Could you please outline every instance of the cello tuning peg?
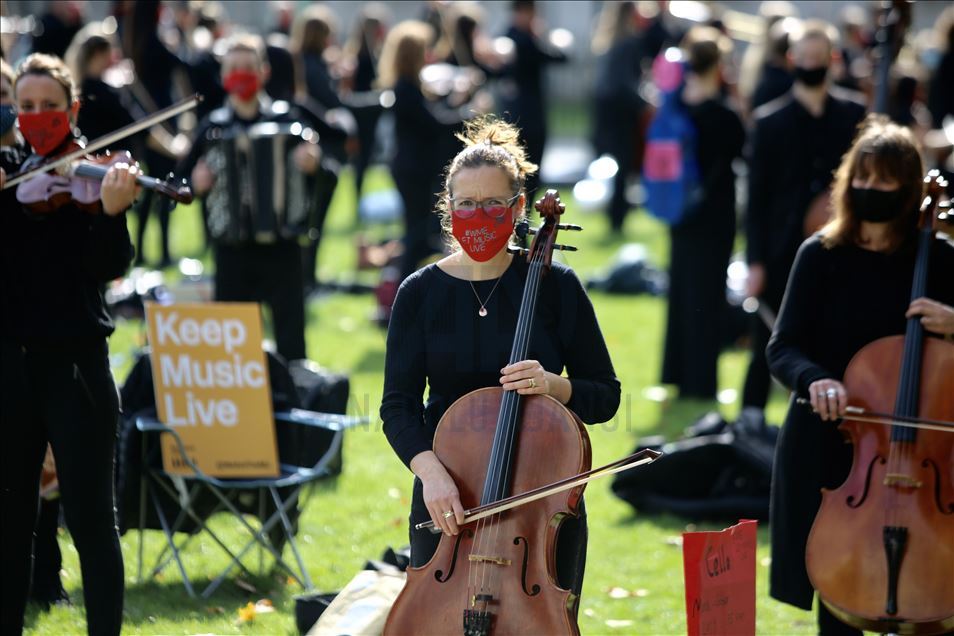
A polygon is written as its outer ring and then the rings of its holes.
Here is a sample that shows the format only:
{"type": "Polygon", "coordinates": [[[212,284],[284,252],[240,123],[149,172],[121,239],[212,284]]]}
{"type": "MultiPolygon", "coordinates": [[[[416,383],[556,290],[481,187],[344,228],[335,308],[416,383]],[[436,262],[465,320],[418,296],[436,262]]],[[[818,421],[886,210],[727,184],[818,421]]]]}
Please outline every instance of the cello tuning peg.
{"type": "Polygon", "coordinates": [[[532,235],[536,235],[538,231],[535,228],[529,227],[527,231],[528,234],[532,235]]]}
{"type": "Polygon", "coordinates": [[[522,257],[527,255],[530,250],[513,246],[508,246],[507,250],[509,253],[517,255],[522,257]]]}
{"type": "Polygon", "coordinates": [[[581,231],[583,230],[582,226],[574,224],[557,224],[558,229],[568,231],[581,231]]]}
{"type": "Polygon", "coordinates": [[[578,248],[574,246],[559,244],[554,244],[552,249],[564,251],[569,251],[573,252],[578,251],[578,248]]]}

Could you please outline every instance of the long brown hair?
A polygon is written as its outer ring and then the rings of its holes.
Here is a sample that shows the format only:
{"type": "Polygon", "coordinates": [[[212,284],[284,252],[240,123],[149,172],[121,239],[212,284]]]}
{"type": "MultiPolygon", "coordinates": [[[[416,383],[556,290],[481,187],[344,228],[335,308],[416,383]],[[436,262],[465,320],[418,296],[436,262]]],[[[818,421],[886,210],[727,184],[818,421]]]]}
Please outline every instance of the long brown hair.
{"type": "Polygon", "coordinates": [[[886,116],[871,114],[863,122],[858,135],[836,171],[832,192],[833,219],[821,229],[822,243],[829,248],[839,245],[856,244],[860,242],[861,221],[852,208],[851,199],[851,182],[855,177],[864,178],[872,174],[880,179],[898,181],[903,203],[901,213],[890,222],[888,236],[889,250],[896,250],[916,228],[917,213],[923,192],[922,180],[924,169],[917,142],[909,129],[891,122],[886,116]]]}

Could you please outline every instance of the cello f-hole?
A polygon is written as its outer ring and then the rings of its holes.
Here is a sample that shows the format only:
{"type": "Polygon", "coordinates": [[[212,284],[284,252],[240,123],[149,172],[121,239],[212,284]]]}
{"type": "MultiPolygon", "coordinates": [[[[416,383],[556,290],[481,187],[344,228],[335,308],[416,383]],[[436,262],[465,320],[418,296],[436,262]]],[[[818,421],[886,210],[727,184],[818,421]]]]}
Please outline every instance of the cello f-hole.
{"type": "Polygon", "coordinates": [[[950,515],[954,514],[954,502],[950,502],[945,506],[942,500],[941,485],[942,481],[939,467],[935,462],[929,459],[925,459],[922,463],[922,467],[932,469],[934,477],[934,494],[935,504],[939,512],[944,515],[950,515]]]}
{"type": "Polygon", "coordinates": [[[513,539],[513,544],[519,546],[522,541],[524,548],[524,554],[522,563],[521,584],[524,593],[529,596],[535,596],[540,593],[541,589],[539,585],[535,583],[528,591],[527,582],[527,573],[529,557],[529,547],[527,539],[524,537],[520,536],[513,539]]]}
{"type": "Polygon", "coordinates": [[[457,559],[461,542],[466,534],[467,538],[473,538],[473,530],[467,529],[459,533],[455,542],[454,549],[451,560],[450,567],[445,578],[443,570],[434,571],[434,579],[441,583],[446,583],[452,576],[456,568],[457,559]]]}
{"type": "Polygon", "coordinates": [[[855,501],[855,495],[851,495],[846,498],[846,504],[851,508],[855,509],[860,507],[868,497],[873,469],[876,463],[880,463],[880,465],[884,465],[886,461],[882,456],[875,456],[869,464],[865,478],[864,489],[859,500],[855,501]]]}

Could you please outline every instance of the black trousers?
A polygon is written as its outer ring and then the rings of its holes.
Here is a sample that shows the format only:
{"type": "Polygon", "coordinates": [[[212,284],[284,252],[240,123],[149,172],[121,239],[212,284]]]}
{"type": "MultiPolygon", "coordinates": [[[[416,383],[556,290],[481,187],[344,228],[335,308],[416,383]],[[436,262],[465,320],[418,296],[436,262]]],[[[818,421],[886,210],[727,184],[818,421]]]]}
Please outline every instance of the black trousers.
{"type": "Polygon", "coordinates": [[[215,258],[215,300],[220,301],[243,302],[260,302],[268,305],[272,315],[276,345],[279,354],[287,360],[302,359],[306,357],[305,336],[305,316],[302,273],[302,250],[298,243],[292,240],[266,244],[216,244],[214,252],[215,258]]]}
{"type": "Polygon", "coordinates": [[[109,367],[106,340],[71,350],[25,351],[14,343],[4,342],[2,356],[3,407],[0,411],[2,434],[2,532],[0,577],[3,581],[2,606],[2,634],[18,634],[22,632],[24,608],[30,585],[33,535],[37,518],[39,478],[47,442],[51,444],[56,461],[65,520],[79,555],[88,632],[94,635],[119,635],[122,621],[124,573],[115,512],[114,481],[114,453],[118,427],[119,399],[109,367]]]}
{"type": "Polygon", "coordinates": [[[401,281],[416,270],[421,261],[440,249],[440,224],[436,213],[437,193],[440,187],[436,177],[427,173],[392,170],[392,176],[404,206],[405,234],[403,241],[404,251],[401,260],[401,281]]]}
{"type": "MultiPolygon", "coordinates": [[[[584,575],[588,535],[585,506],[581,500],[579,517],[565,519],[560,527],[557,542],[556,567],[559,586],[570,590],[580,597],[584,575]]],[[[429,561],[437,549],[441,535],[432,533],[428,530],[415,530],[414,525],[430,520],[430,515],[424,503],[422,482],[416,477],[414,481],[409,524],[409,532],[411,551],[410,559],[412,567],[421,567],[429,561]]]]}
{"type": "Polygon", "coordinates": [[[731,253],[734,228],[730,226],[726,232],[690,233],[671,230],[670,286],[662,374],[663,383],[678,385],[680,398],[715,399],[717,392],[717,369],[726,312],[725,285],[725,272],[731,253]]]}

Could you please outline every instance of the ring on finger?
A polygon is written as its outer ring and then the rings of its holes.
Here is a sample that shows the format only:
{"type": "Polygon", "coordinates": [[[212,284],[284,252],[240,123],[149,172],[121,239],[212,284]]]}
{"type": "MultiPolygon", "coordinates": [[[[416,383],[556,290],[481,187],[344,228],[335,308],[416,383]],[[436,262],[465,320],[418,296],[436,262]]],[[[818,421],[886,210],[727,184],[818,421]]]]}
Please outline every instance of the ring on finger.
{"type": "Polygon", "coordinates": [[[446,519],[450,518],[450,517],[454,516],[454,511],[452,510],[448,510],[443,513],[443,517],[446,519]]]}
{"type": "Polygon", "coordinates": [[[826,396],[830,398],[835,397],[836,397],[838,392],[835,388],[829,388],[826,392],[826,396]]]}
{"type": "Polygon", "coordinates": [[[535,381],[532,377],[528,379],[529,384],[529,388],[534,388],[537,386],[535,381]]]}

